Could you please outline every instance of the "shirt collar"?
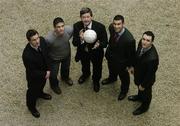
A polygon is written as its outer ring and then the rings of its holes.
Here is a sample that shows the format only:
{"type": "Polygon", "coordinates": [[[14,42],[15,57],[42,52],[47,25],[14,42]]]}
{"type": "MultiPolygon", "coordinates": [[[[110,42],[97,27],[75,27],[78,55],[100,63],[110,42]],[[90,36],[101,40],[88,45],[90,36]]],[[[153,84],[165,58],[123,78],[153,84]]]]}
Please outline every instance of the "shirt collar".
{"type": "Polygon", "coordinates": [[[38,46],[37,48],[35,47],[31,44],[30,45],[31,47],[37,51],[38,51],[38,46]]]}
{"type": "Polygon", "coordinates": [[[120,36],[124,33],[125,29],[123,26],[123,28],[120,33],[119,31],[118,34],[120,36]]]}
{"type": "Polygon", "coordinates": [[[88,29],[92,29],[92,20],[91,22],[88,26],[84,26],[87,27],[88,29]]]}
{"type": "Polygon", "coordinates": [[[152,46],[151,46],[147,48],[142,48],[142,49],[144,53],[151,49],[152,46]]]}

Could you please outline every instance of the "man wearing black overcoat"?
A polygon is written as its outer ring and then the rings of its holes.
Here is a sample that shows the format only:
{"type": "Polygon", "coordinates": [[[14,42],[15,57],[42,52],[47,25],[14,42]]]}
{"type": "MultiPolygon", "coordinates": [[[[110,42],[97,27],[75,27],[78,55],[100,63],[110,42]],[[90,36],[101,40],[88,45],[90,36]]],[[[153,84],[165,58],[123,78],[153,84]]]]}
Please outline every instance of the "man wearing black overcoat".
{"type": "Polygon", "coordinates": [[[33,116],[37,118],[40,117],[40,114],[36,108],[36,102],[37,98],[42,98],[48,100],[52,99],[51,98],[51,95],[44,93],[43,90],[44,87],[47,79],[48,79],[50,75],[49,66],[49,60],[47,54],[48,53],[47,48],[45,41],[46,40],[42,37],[40,37],[37,31],[33,29],[31,29],[27,31],[26,36],[28,43],[25,48],[22,56],[24,65],[26,69],[26,77],[28,89],[27,88],[26,99],[26,104],[29,110],[33,116]]]}

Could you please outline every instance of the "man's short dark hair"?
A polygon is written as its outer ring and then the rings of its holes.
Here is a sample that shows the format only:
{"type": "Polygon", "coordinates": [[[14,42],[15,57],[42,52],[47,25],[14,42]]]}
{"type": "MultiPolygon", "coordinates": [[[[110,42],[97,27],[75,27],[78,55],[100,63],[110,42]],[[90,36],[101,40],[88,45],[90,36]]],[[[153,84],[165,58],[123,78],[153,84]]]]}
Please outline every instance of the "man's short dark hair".
{"type": "Polygon", "coordinates": [[[121,15],[116,15],[113,20],[121,20],[122,22],[123,24],[124,22],[124,17],[121,15]]]}
{"type": "Polygon", "coordinates": [[[56,17],[53,21],[53,25],[55,28],[57,24],[61,22],[64,23],[64,20],[60,17],[56,17]]]}
{"type": "Polygon", "coordinates": [[[91,18],[93,16],[92,11],[91,9],[87,7],[83,7],[82,9],[81,7],[80,14],[80,18],[83,14],[90,13],[91,18]]]}
{"type": "Polygon", "coordinates": [[[146,34],[147,36],[151,36],[152,38],[152,43],[154,40],[155,36],[152,31],[147,31],[143,33],[143,35],[146,34]]]}
{"type": "Polygon", "coordinates": [[[29,42],[30,40],[30,38],[35,35],[38,34],[39,34],[36,30],[32,29],[29,29],[26,33],[26,37],[29,42]]]}

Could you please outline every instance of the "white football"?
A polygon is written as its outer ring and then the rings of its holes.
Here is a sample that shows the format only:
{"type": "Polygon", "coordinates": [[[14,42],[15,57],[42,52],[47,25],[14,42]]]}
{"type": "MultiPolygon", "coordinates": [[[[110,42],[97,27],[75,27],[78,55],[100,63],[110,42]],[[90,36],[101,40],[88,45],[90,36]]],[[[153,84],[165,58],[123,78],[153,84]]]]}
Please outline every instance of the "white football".
{"type": "Polygon", "coordinates": [[[97,37],[97,35],[95,31],[90,29],[89,29],[85,31],[84,34],[84,40],[88,43],[94,43],[96,41],[97,37]]]}

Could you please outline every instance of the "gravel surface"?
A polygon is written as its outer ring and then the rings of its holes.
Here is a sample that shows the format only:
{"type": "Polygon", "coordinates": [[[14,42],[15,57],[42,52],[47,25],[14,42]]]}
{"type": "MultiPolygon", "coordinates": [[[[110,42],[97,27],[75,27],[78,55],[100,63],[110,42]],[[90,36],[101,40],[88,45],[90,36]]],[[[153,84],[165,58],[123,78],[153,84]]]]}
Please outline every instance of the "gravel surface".
{"type": "MultiPolygon", "coordinates": [[[[180,97],[180,55],[180,42],[180,1],[178,0],[0,0],[0,71],[0,126],[180,126],[180,97]],[[76,48],[72,47],[71,77],[74,81],[74,85],[70,87],[61,82],[61,86],[63,93],[59,95],[54,94],[50,88],[48,81],[45,90],[45,91],[51,94],[53,98],[51,101],[38,100],[37,107],[41,114],[39,119],[34,118],[27,109],[25,103],[26,86],[25,71],[21,58],[22,52],[27,42],[25,36],[26,31],[31,28],[37,29],[42,36],[45,36],[49,30],[53,29],[52,22],[55,17],[62,16],[67,24],[71,25],[79,20],[79,9],[85,6],[90,7],[93,11],[95,20],[99,21],[106,25],[107,28],[112,19],[117,14],[121,14],[125,16],[125,23],[127,28],[131,31],[138,42],[143,32],[147,30],[152,30],[155,34],[155,46],[156,46],[160,56],[160,63],[156,82],[153,88],[153,96],[152,103],[148,112],[140,116],[133,116],[132,113],[139,104],[130,102],[126,99],[122,101],[117,101],[117,97],[119,93],[120,81],[108,86],[101,86],[101,89],[99,93],[93,93],[91,78],[83,85],[79,85],[77,82],[78,78],[81,74],[81,67],[80,63],[75,63],[74,58],[76,48]]],[[[137,92],[136,87],[133,82],[133,76],[131,76],[131,84],[128,96],[137,92]]],[[[103,67],[103,78],[108,76],[107,62],[104,58],[103,67]]]]}

